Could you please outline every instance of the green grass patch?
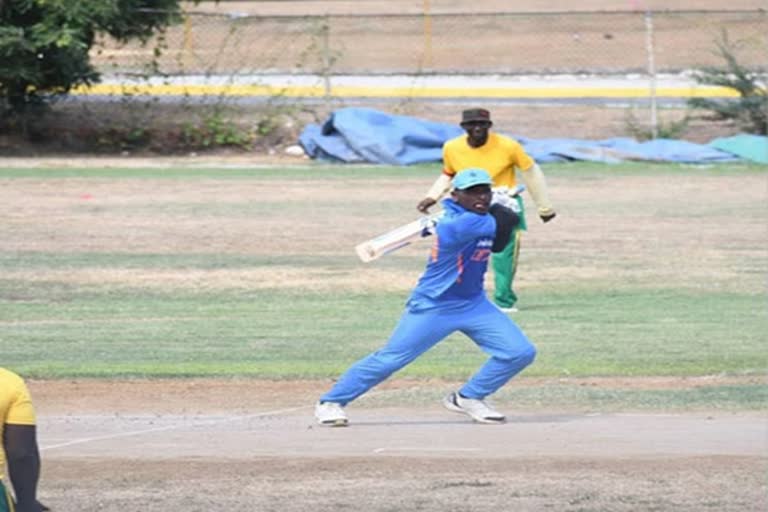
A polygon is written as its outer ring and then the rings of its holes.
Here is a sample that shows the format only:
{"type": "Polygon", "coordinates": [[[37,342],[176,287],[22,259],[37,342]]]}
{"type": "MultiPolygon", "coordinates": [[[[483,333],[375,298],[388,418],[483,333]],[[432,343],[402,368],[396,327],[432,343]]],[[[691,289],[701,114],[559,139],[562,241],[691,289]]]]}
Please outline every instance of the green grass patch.
{"type": "MultiPolygon", "coordinates": [[[[259,179],[283,181],[288,180],[308,181],[312,180],[337,181],[357,180],[362,181],[397,178],[415,178],[434,177],[441,168],[440,164],[432,163],[405,167],[370,165],[329,165],[319,161],[306,164],[288,167],[261,166],[241,167],[200,167],[192,166],[165,168],[159,167],[135,168],[84,168],[70,167],[58,168],[0,168],[0,179],[57,179],[64,178],[87,179],[101,178],[114,179],[158,179],[181,180],[210,179],[225,180],[248,180],[259,179]]],[[[768,166],[759,164],[742,162],[716,165],[702,165],[638,162],[629,162],[611,165],[590,162],[543,163],[547,176],[557,177],[579,173],[580,180],[595,180],[610,179],[623,176],[645,176],[694,175],[700,178],[726,176],[768,172],[768,166]]]]}
{"type": "MultiPolygon", "coordinates": [[[[137,289],[105,290],[97,286],[35,285],[5,282],[2,289],[18,291],[0,295],[0,348],[5,364],[39,377],[108,376],[249,376],[268,378],[317,378],[334,376],[361,357],[383,344],[400,316],[405,298],[402,294],[292,293],[280,290],[232,291],[220,294],[181,292],[169,294],[137,289]]],[[[755,296],[732,294],[710,295],[627,289],[615,293],[588,290],[553,293],[538,289],[528,293],[526,310],[514,317],[540,350],[537,360],[525,373],[532,376],[650,376],[732,374],[759,374],[765,371],[764,333],[768,331],[768,321],[755,306],[755,296]]],[[[462,334],[449,337],[402,372],[402,377],[463,379],[471,374],[486,357],[462,334]]]]}
{"type": "MultiPolygon", "coordinates": [[[[734,411],[760,411],[768,408],[768,385],[755,384],[739,385],[706,385],[682,389],[634,389],[606,386],[592,386],[580,384],[577,379],[570,379],[564,382],[550,383],[538,385],[520,384],[514,381],[500,390],[492,399],[494,403],[502,405],[508,410],[545,409],[565,413],[569,411],[588,412],[645,411],[711,411],[715,410],[734,411]]],[[[414,381],[413,387],[374,392],[361,398],[366,405],[375,407],[430,406],[439,402],[447,389],[439,386],[420,386],[418,381],[414,381]]]]}
{"type": "MultiPolygon", "coordinates": [[[[439,171],[439,166],[391,167],[309,165],[291,168],[53,169],[0,169],[8,236],[0,241],[0,364],[34,377],[252,377],[276,379],[330,379],[385,342],[400,316],[408,293],[349,285],[356,279],[386,279],[388,275],[419,275],[426,255],[404,251],[363,267],[350,249],[370,222],[412,215],[418,195],[439,171]],[[281,286],[279,271],[268,289],[247,286],[271,269],[291,269],[292,286],[281,286]],[[90,183],[107,190],[112,183],[121,194],[100,196],[98,203],[79,199],[90,183]],[[186,271],[228,270],[214,284],[204,272],[185,283],[186,271]],[[167,282],[139,284],[142,271],[168,277],[167,282]],[[199,194],[201,181],[212,181],[222,196],[199,194]],[[296,276],[324,280],[323,286],[301,288],[296,276]],[[399,191],[395,198],[370,193],[378,188],[399,191]],[[332,291],[335,276],[346,278],[345,289],[332,291]],[[258,183],[271,183],[270,193],[260,197],[258,183]],[[303,188],[303,199],[295,199],[291,187],[303,188]],[[345,232],[345,225],[358,228],[352,236],[345,232]]],[[[763,176],[768,166],[737,164],[702,166],[632,163],[615,166],[583,163],[544,165],[548,178],[562,190],[577,190],[580,198],[594,190],[594,200],[561,198],[563,215],[552,227],[532,229],[524,245],[521,270],[529,280],[522,293],[521,312],[513,316],[539,349],[537,360],[523,375],[537,377],[764,375],[768,371],[766,297],[762,286],[766,272],[765,241],[754,227],[768,220],[763,176]],[[744,179],[750,188],[734,192],[735,178],[744,179]],[[649,227],[638,240],[634,228],[649,227]],[[717,237],[701,236],[718,226],[717,237]],[[625,184],[640,187],[635,195],[625,184]],[[691,198],[675,194],[684,188],[691,198]]],[[[504,388],[498,398],[530,405],[576,401],[601,410],[623,402],[639,408],[702,406],[749,409],[766,402],[764,385],[669,390],[615,390],[557,386],[504,388]]],[[[397,376],[412,380],[468,378],[486,358],[464,335],[452,335],[397,376]]]]}

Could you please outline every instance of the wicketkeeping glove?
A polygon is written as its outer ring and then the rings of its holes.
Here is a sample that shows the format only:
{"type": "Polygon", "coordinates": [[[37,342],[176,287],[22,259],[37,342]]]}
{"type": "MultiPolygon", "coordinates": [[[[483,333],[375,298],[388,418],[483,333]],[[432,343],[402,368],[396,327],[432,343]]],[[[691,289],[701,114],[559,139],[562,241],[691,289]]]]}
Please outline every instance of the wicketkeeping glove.
{"type": "Polygon", "coordinates": [[[510,190],[508,187],[502,187],[494,188],[491,203],[491,205],[498,204],[510,209],[517,214],[520,214],[520,206],[518,202],[517,196],[525,190],[525,185],[519,185],[510,190]]]}

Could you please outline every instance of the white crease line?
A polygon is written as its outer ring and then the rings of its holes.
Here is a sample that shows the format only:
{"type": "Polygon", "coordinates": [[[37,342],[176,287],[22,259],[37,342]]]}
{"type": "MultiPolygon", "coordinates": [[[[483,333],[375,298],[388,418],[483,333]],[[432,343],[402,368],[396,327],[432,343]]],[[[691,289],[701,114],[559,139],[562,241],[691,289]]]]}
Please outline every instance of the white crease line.
{"type": "MultiPolygon", "coordinates": [[[[39,451],[45,451],[105,440],[136,436],[150,433],[174,430],[189,425],[185,424],[178,424],[164,427],[158,427],[147,429],[87,438],[83,438],[49,446],[41,447],[39,451]]],[[[219,420],[211,420],[192,422],[191,426],[200,426],[213,425],[279,414],[287,413],[314,407],[314,405],[306,405],[271,411],[242,416],[227,418],[219,420]]],[[[415,386],[410,388],[375,391],[366,394],[366,396],[395,393],[405,391],[411,391],[423,388],[424,386],[415,386]]]]}
{"type": "Polygon", "coordinates": [[[394,448],[378,448],[371,451],[374,453],[394,452],[405,451],[434,452],[479,452],[484,450],[477,448],[429,448],[407,447],[398,447],[394,448]]]}
{"type": "Polygon", "coordinates": [[[44,451],[66,447],[74,445],[83,444],[98,441],[126,437],[135,436],[147,433],[165,431],[178,428],[178,424],[173,426],[161,427],[150,429],[140,430],[102,436],[78,439],[55,445],[41,447],[40,450],[44,451]]]}
{"type": "Polygon", "coordinates": [[[194,427],[219,424],[286,413],[305,409],[313,406],[305,406],[296,407],[276,410],[216,420],[194,421],[190,424],[178,424],[162,427],[140,430],[87,438],[83,438],[49,446],[41,447],[40,450],[44,451],[104,440],[114,439],[141,435],[143,434],[173,430],[190,426],[194,427]]]}

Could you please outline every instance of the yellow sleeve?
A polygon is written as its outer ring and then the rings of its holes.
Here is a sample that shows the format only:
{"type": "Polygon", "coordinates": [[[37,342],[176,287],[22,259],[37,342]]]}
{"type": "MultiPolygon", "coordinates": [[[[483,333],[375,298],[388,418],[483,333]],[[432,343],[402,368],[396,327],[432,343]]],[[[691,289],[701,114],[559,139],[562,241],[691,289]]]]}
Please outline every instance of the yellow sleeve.
{"type": "Polygon", "coordinates": [[[514,144],[513,152],[514,164],[518,169],[522,171],[526,171],[530,169],[535,163],[535,162],[526,152],[521,144],[513,140],[514,144]]]}
{"type": "Polygon", "coordinates": [[[19,378],[12,390],[13,396],[10,403],[5,420],[5,424],[26,425],[35,425],[36,421],[35,413],[30,394],[25,384],[21,378],[19,378]]]}
{"type": "Polygon", "coordinates": [[[453,177],[457,171],[451,157],[450,145],[447,143],[442,147],[443,164],[443,168],[442,173],[450,177],[453,177]]]}
{"type": "Polygon", "coordinates": [[[545,177],[538,165],[534,163],[530,168],[522,172],[522,178],[530,194],[537,206],[539,215],[549,215],[555,212],[549,198],[545,177]]]}

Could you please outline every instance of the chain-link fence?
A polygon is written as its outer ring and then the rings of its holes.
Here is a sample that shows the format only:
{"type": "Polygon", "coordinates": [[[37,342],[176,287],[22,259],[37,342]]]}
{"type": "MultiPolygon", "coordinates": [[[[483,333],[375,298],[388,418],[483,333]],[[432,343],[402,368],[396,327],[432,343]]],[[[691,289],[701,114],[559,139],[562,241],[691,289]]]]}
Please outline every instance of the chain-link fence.
{"type": "Polygon", "coordinates": [[[93,50],[93,61],[104,74],[231,75],[275,73],[286,74],[344,75],[396,74],[415,75],[442,74],[610,74],[647,73],[651,64],[657,73],[675,73],[706,65],[721,65],[714,43],[725,35],[738,46],[740,63],[752,69],[768,70],[768,11],[691,11],[687,12],[655,12],[525,13],[412,15],[276,17],[211,15],[191,12],[184,15],[184,22],[143,46],[135,43],[120,45],[105,39],[93,50]]]}
{"type": "Polygon", "coordinates": [[[201,127],[235,119],[261,133],[277,119],[287,116],[292,130],[306,122],[320,122],[339,107],[363,106],[445,122],[454,122],[462,107],[481,104],[493,109],[495,126],[502,131],[534,137],[678,136],[684,133],[689,140],[708,141],[715,136],[738,131],[738,126],[719,127],[702,118],[690,118],[685,99],[704,90],[693,86],[688,70],[726,64],[717,47],[726,38],[741,66],[768,75],[768,11],[575,12],[539,13],[277,16],[227,15],[187,11],[181,23],[143,45],[102,39],[92,49],[92,61],[105,79],[90,89],[80,88],[74,93],[95,95],[94,101],[73,102],[71,108],[84,107],[90,124],[97,118],[123,126],[123,131],[144,133],[149,125],[174,121],[201,127]]]}

